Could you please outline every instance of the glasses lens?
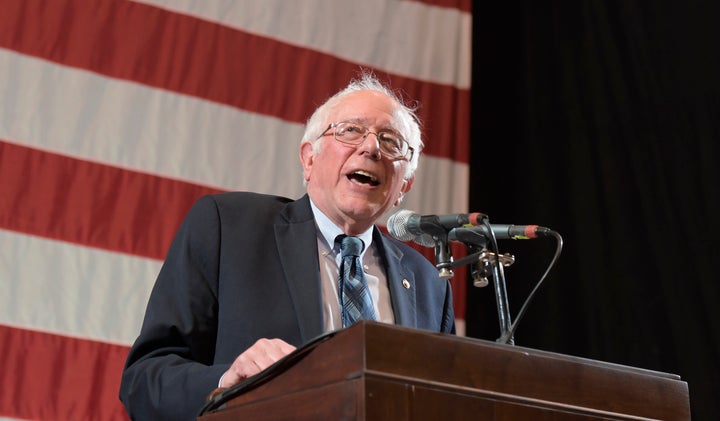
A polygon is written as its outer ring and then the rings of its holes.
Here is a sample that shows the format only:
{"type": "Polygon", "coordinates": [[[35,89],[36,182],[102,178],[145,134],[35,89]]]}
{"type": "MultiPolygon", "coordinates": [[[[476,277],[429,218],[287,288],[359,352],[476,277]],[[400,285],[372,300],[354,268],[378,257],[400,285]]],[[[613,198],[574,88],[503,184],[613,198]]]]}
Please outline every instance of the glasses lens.
{"type": "Polygon", "coordinates": [[[381,148],[388,156],[397,158],[398,157],[403,157],[407,152],[407,143],[397,134],[393,132],[380,132],[379,136],[380,144],[381,148]]]}
{"type": "Polygon", "coordinates": [[[342,142],[349,142],[353,143],[361,141],[363,136],[368,130],[364,127],[356,124],[350,123],[339,123],[335,128],[335,138],[342,142]]]}

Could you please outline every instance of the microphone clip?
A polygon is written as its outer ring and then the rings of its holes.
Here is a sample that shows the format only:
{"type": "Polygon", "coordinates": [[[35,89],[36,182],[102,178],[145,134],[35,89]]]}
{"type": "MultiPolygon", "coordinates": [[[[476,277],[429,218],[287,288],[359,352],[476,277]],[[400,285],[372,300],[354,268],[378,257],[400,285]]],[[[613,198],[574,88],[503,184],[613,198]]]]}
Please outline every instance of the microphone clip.
{"type": "Polygon", "coordinates": [[[446,235],[439,236],[433,236],[435,256],[436,268],[437,268],[441,279],[450,279],[454,277],[453,264],[453,258],[451,249],[446,235]]]}
{"type": "Polygon", "coordinates": [[[515,262],[515,257],[509,253],[497,254],[483,249],[482,251],[469,257],[475,260],[471,265],[471,275],[473,282],[473,286],[479,288],[488,286],[490,278],[493,276],[493,271],[492,266],[498,262],[504,267],[508,267],[515,262]]]}

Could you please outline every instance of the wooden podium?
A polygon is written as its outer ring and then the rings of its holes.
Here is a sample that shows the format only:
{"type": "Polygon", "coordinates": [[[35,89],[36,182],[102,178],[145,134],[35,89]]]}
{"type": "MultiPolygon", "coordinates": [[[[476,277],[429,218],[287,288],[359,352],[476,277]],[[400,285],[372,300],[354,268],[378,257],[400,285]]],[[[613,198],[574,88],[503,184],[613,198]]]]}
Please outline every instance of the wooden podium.
{"type": "Polygon", "coordinates": [[[222,401],[208,406],[199,417],[199,421],[258,420],[596,420],[602,419],[625,420],[651,419],[672,420],[690,420],[688,386],[679,376],[474,339],[439,334],[370,322],[362,322],[302,349],[289,359],[266,371],[265,376],[225,392],[222,401]]]}

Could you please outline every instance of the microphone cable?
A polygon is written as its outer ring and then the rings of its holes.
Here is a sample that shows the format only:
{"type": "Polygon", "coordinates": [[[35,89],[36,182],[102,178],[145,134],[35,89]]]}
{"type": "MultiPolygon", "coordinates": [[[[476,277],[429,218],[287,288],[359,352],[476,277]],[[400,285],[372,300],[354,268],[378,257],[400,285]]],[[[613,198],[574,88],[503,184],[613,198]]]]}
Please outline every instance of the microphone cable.
{"type": "MultiPolygon", "coordinates": [[[[496,342],[510,344],[510,343],[519,324],[540,287],[542,285],[548,274],[559,258],[563,247],[563,240],[560,234],[553,230],[549,230],[547,234],[554,237],[556,240],[556,249],[552,259],[541,277],[529,294],[522,306],[515,320],[511,325],[508,331],[501,335],[496,342]]],[[[496,249],[496,259],[498,253],[496,249]]]]}
{"type": "MultiPolygon", "coordinates": [[[[495,232],[493,231],[488,218],[483,218],[482,223],[488,230],[491,248],[494,252],[495,263],[493,267],[494,286],[499,322],[501,330],[501,338],[508,334],[512,326],[512,318],[510,312],[505,279],[504,271],[499,258],[500,253],[495,232]]],[[[512,335],[508,335],[504,343],[515,344],[512,335]]]]}

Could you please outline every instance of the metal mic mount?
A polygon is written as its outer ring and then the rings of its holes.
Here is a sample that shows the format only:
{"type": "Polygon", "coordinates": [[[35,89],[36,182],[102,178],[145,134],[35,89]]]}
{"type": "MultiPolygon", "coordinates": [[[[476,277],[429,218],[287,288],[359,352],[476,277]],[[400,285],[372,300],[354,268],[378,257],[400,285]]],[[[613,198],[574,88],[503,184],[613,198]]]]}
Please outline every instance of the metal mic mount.
{"type": "Polygon", "coordinates": [[[450,279],[454,277],[453,264],[453,258],[449,243],[446,238],[434,237],[434,244],[436,267],[437,268],[441,279],[450,279]]]}
{"type": "Polygon", "coordinates": [[[472,265],[471,274],[473,282],[473,286],[480,288],[481,287],[485,287],[489,285],[489,279],[493,273],[492,266],[499,260],[500,264],[505,267],[508,267],[515,262],[515,257],[508,253],[498,255],[495,253],[483,249],[480,253],[477,254],[476,261],[472,265]]]}

